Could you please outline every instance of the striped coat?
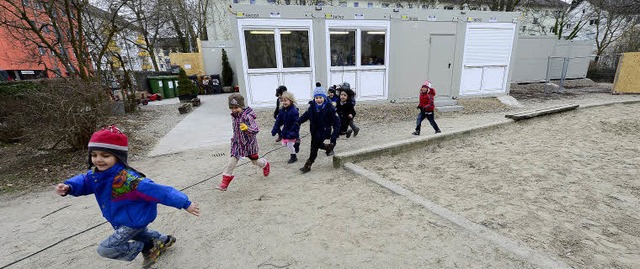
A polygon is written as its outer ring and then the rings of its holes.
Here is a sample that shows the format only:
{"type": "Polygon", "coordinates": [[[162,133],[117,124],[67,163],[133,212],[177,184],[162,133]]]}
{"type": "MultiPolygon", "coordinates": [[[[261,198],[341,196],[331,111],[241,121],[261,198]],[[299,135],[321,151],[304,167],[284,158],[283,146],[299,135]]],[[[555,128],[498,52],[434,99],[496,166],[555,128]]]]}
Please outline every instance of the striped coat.
{"type": "Polygon", "coordinates": [[[237,114],[232,113],[232,125],[233,135],[231,139],[231,148],[230,152],[231,156],[240,158],[249,156],[254,154],[258,154],[258,147],[257,134],[259,131],[259,126],[255,120],[257,116],[251,107],[246,107],[241,113],[237,114]],[[240,130],[240,123],[244,123],[248,126],[248,130],[244,132],[240,130]]]}

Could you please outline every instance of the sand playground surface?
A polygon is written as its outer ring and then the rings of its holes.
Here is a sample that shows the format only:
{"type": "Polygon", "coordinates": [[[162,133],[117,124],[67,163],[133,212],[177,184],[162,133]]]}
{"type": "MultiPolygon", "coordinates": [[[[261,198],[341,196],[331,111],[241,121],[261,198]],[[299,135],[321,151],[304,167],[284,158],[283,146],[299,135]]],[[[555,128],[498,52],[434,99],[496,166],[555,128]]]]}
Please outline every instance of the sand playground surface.
{"type": "MultiPolygon", "coordinates": [[[[309,173],[302,175],[298,170],[308,156],[309,139],[303,140],[299,163],[287,164],[287,150],[275,143],[265,127],[259,136],[261,148],[272,163],[271,176],[264,178],[259,169],[246,163],[236,169],[236,178],[226,193],[212,190],[227,160],[228,145],[136,160],[132,165],[158,183],[170,185],[182,190],[200,205],[202,216],[195,217],[182,210],[160,206],[158,217],[148,228],[175,235],[179,241],[158,260],[156,268],[548,268],[549,263],[568,268],[640,268],[640,262],[640,171],[640,103],[585,108],[508,124],[461,138],[388,156],[381,156],[353,164],[453,213],[456,217],[485,229],[484,235],[454,223],[404,195],[400,195],[371,181],[367,177],[332,167],[332,159],[321,154],[309,173]],[[498,236],[538,255],[528,256],[490,240],[486,234],[498,236]]],[[[0,227],[0,268],[141,268],[142,256],[131,262],[104,259],[96,253],[97,244],[112,232],[110,225],[105,224],[93,197],[58,197],[52,190],[19,196],[0,196],[0,213],[3,217],[0,227]]],[[[358,148],[404,139],[412,139],[413,120],[362,126],[363,130],[357,138],[339,139],[336,151],[358,148]]],[[[438,118],[443,134],[478,124],[504,120],[504,113],[438,118]]],[[[430,130],[426,121],[422,130],[430,130]]]]}

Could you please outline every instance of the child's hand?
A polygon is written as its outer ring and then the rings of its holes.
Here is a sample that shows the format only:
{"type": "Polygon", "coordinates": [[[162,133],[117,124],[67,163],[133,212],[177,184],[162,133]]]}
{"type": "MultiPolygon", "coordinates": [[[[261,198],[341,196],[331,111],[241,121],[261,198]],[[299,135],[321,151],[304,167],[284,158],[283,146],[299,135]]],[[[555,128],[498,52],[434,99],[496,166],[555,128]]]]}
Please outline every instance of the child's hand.
{"type": "Polygon", "coordinates": [[[347,116],[351,119],[354,117],[352,116],[354,115],[350,114],[347,116]]]}
{"type": "Polygon", "coordinates": [[[199,216],[200,214],[199,208],[197,204],[195,203],[191,203],[191,204],[186,210],[187,212],[192,214],[196,216],[199,216]]]}
{"type": "Polygon", "coordinates": [[[239,126],[241,131],[246,132],[248,130],[248,126],[244,123],[240,123],[240,124],[239,126]]]}
{"type": "Polygon", "coordinates": [[[70,186],[62,183],[59,183],[55,188],[56,193],[62,196],[67,196],[70,190],[70,186]]]}

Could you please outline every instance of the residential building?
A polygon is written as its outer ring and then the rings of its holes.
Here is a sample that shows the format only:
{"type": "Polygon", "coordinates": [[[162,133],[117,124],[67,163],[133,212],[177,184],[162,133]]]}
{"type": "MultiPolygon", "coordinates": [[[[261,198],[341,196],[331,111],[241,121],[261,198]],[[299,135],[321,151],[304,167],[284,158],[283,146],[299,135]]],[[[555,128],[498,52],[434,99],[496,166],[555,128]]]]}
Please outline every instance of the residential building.
{"type": "MultiPolygon", "coordinates": [[[[61,76],[69,76],[68,68],[75,68],[72,66],[65,66],[55,55],[55,53],[63,53],[67,55],[71,65],[76,65],[77,63],[72,49],[63,45],[53,45],[60,43],[55,41],[60,37],[60,33],[54,33],[51,24],[51,18],[45,15],[45,8],[40,1],[31,1],[25,0],[21,2],[23,8],[19,11],[24,11],[24,15],[29,18],[29,22],[15,16],[13,10],[7,10],[4,8],[0,8],[0,17],[4,18],[0,26],[0,70],[5,75],[1,76],[9,80],[19,80],[54,77],[61,76]],[[22,29],[31,27],[36,27],[41,29],[40,33],[49,44],[56,47],[54,51],[40,42],[34,31],[22,29]]],[[[61,14],[59,19],[65,20],[61,14]]]]}

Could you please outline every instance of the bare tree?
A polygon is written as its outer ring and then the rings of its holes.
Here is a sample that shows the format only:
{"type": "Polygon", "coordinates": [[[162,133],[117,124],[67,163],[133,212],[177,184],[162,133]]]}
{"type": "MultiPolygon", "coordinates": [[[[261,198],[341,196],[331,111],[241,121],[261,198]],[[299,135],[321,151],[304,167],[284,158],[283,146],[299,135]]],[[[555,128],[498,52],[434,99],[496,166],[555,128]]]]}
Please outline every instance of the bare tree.
{"type": "Polygon", "coordinates": [[[135,42],[135,40],[128,40],[135,43],[139,48],[143,49],[149,53],[152,64],[155,71],[160,71],[159,66],[157,61],[155,48],[158,40],[161,36],[168,36],[168,31],[166,25],[168,21],[167,16],[168,8],[162,1],[130,0],[125,3],[125,10],[120,14],[129,21],[134,22],[141,34],[144,42],[135,42]]]}
{"type": "Polygon", "coordinates": [[[634,29],[639,23],[638,17],[640,8],[635,1],[610,1],[601,0],[593,2],[596,27],[595,28],[596,54],[595,63],[599,60],[600,55],[602,55],[609,46],[614,43],[622,37],[624,33],[634,29]]]}
{"type": "MultiPolygon", "coordinates": [[[[66,74],[83,79],[88,79],[94,75],[90,64],[90,57],[87,51],[83,28],[84,18],[83,14],[89,3],[85,0],[31,1],[0,0],[0,27],[5,27],[15,41],[24,44],[25,48],[45,48],[53,54],[53,58],[64,68],[66,74]]],[[[45,65],[46,69],[62,76],[62,71],[45,65]]],[[[42,58],[35,54],[38,50],[32,49],[36,58],[42,58]]]]}

